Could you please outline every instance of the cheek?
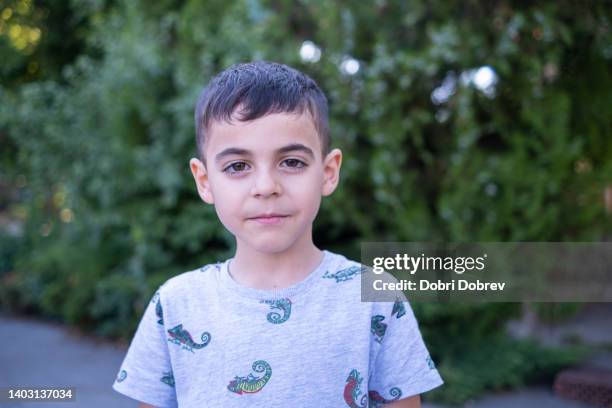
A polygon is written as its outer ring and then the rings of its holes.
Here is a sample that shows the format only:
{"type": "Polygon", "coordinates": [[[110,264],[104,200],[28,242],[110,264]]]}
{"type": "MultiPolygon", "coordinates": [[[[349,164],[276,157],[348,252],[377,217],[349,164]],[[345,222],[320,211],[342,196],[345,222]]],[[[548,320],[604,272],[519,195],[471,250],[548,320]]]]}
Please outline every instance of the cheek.
{"type": "Polygon", "coordinates": [[[312,216],[316,215],[320,205],[322,192],[322,183],[314,182],[300,184],[296,183],[292,185],[293,193],[292,195],[300,202],[305,212],[309,213],[312,216]]]}
{"type": "Polygon", "coordinates": [[[240,220],[236,217],[236,213],[229,208],[222,204],[216,203],[215,208],[216,213],[219,220],[226,230],[230,232],[233,236],[239,235],[241,228],[240,220]]]}
{"type": "Polygon", "coordinates": [[[225,226],[233,222],[233,218],[238,212],[239,214],[239,209],[236,203],[238,203],[241,201],[235,195],[235,190],[230,188],[227,188],[214,191],[214,197],[215,201],[214,204],[215,210],[219,218],[225,226]]]}

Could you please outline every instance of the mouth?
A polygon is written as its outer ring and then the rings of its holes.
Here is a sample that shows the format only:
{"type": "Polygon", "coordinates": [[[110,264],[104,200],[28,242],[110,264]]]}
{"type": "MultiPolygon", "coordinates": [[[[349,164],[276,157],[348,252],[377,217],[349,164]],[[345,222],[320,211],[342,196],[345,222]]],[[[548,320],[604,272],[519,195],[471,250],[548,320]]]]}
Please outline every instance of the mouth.
{"type": "Polygon", "coordinates": [[[269,214],[263,214],[253,217],[247,219],[251,220],[261,224],[267,224],[265,225],[274,224],[278,224],[282,222],[282,221],[290,216],[287,215],[271,213],[269,214]]]}

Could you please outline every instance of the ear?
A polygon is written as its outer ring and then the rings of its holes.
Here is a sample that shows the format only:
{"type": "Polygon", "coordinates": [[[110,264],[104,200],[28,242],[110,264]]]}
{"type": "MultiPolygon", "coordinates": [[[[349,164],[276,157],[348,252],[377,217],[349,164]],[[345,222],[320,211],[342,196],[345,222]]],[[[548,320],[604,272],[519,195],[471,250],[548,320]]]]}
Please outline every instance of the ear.
{"type": "Polygon", "coordinates": [[[192,158],[190,161],[190,168],[195,181],[199,196],[200,196],[203,201],[209,204],[214,204],[214,198],[210,186],[207,170],[204,164],[198,159],[192,158]]]}
{"type": "Polygon", "coordinates": [[[328,196],[332,194],[335,190],[339,182],[340,170],[342,162],[342,154],[341,150],[336,148],[329,152],[324,160],[323,165],[323,170],[324,174],[322,194],[324,196],[328,196]]]}

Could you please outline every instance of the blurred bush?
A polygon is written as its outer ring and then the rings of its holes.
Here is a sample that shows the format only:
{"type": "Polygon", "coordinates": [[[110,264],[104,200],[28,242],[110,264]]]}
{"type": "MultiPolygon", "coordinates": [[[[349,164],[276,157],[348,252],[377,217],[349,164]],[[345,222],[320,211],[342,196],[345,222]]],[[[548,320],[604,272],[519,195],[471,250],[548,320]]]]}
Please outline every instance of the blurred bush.
{"type": "MultiPolygon", "coordinates": [[[[0,303],[3,308],[45,314],[95,331],[99,334],[129,338],[155,288],[173,275],[232,255],[234,242],[217,219],[214,209],[199,201],[187,163],[195,154],[193,108],[199,91],[214,74],[233,63],[255,59],[269,59],[295,66],[317,79],[330,100],[333,144],[345,151],[341,188],[323,202],[314,230],[317,245],[360,259],[360,241],[592,241],[611,231],[603,195],[612,182],[612,101],[610,8],[599,2],[538,2],[518,8],[507,1],[467,1],[455,6],[443,1],[314,2],[277,0],[147,2],[88,0],[55,3],[17,0],[5,2],[0,14],[0,54],[3,59],[0,93],[1,189],[8,192],[0,207],[8,219],[18,221],[20,233],[0,235],[0,303]]],[[[448,385],[433,394],[440,400],[455,402],[469,399],[483,390],[517,385],[535,373],[570,361],[580,354],[510,341],[501,336],[505,322],[521,310],[517,304],[495,304],[484,307],[449,307],[442,305],[414,305],[427,341],[448,385]]]]}

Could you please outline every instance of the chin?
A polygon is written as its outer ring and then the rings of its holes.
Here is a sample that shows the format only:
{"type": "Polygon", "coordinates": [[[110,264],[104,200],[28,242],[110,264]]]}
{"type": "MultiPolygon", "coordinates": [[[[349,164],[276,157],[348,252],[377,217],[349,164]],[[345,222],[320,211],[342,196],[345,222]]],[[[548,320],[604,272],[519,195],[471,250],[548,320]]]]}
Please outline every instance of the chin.
{"type": "Polygon", "coordinates": [[[291,243],[286,241],[280,240],[273,240],[267,241],[269,242],[262,241],[251,244],[253,248],[260,252],[270,254],[275,254],[280,253],[285,251],[291,247],[291,243]]]}
{"type": "Polygon", "coordinates": [[[260,252],[268,254],[276,254],[281,253],[287,250],[290,247],[287,245],[260,245],[255,248],[260,252]]]}

